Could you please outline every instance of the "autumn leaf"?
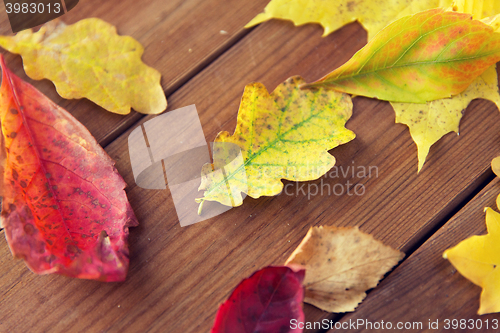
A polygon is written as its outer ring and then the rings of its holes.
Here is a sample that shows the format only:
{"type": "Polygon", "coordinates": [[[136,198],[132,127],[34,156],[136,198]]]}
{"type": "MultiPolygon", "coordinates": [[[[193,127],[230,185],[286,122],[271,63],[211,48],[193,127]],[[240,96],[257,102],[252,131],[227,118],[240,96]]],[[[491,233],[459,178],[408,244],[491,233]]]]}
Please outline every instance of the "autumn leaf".
{"type": "MultiPolygon", "coordinates": [[[[463,92],[450,98],[441,99],[428,102],[425,104],[403,103],[391,102],[396,114],[396,123],[401,123],[408,126],[412,137],[418,148],[418,173],[422,169],[431,146],[447,133],[454,132],[459,133],[459,123],[466,108],[473,99],[480,98],[491,100],[500,108],[500,97],[498,87],[498,79],[495,64],[489,68],[481,75],[463,92]]],[[[461,12],[468,13],[479,19],[500,11],[500,3],[493,3],[493,1],[465,0],[458,0],[454,5],[454,10],[461,12]]],[[[496,29],[497,18],[487,18],[482,20],[483,23],[490,25],[496,29]]]]}
{"type": "Polygon", "coordinates": [[[85,97],[107,110],[118,114],[128,114],[131,107],[138,112],[149,114],[156,114],[165,110],[167,105],[165,95],[160,84],[160,73],[154,69],[145,65],[141,60],[143,47],[130,36],[117,36],[115,27],[97,18],[89,18],[68,26],[59,21],[51,21],[34,33],[30,30],[25,30],[14,36],[0,36],[0,46],[13,53],[20,54],[23,58],[25,71],[29,77],[36,80],[47,79],[53,81],[59,94],[68,99],[85,97]]]}
{"type": "Polygon", "coordinates": [[[480,302],[479,315],[500,312],[500,214],[490,208],[486,208],[486,222],[488,234],[481,236],[473,236],[454,247],[445,251],[443,257],[449,260],[454,267],[466,278],[483,289],[481,295],[480,302]]]}
{"type": "Polygon", "coordinates": [[[362,49],[355,54],[348,62],[318,81],[303,87],[327,87],[352,94],[366,96],[394,102],[424,103],[433,100],[451,97],[462,92],[480,75],[489,67],[500,60],[500,34],[494,33],[491,27],[477,20],[472,20],[470,15],[461,13],[445,12],[441,9],[434,9],[400,19],[383,30],[362,49]]]}
{"type": "Polygon", "coordinates": [[[418,148],[418,172],[422,169],[430,148],[435,143],[446,134],[452,132],[459,133],[459,124],[462,117],[463,113],[471,101],[477,98],[492,100],[500,110],[500,98],[496,68],[495,65],[488,69],[481,75],[463,92],[451,98],[437,100],[429,102],[425,104],[401,103],[391,102],[396,114],[396,123],[401,123],[408,126],[412,137],[418,148]]]}
{"type": "Polygon", "coordinates": [[[377,286],[380,279],[400,261],[404,258],[404,254],[376,240],[370,235],[364,233],[355,228],[341,228],[325,226],[311,228],[301,243],[288,259],[285,265],[300,265],[306,268],[306,275],[304,280],[305,292],[304,301],[326,311],[333,312],[343,312],[354,311],[357,306],[366,296],[366,291],[377,286]]]}
{"type": "Polygon", "coordinates": [[[308,23],[320,23],[324,28],[324,37],[349,23],[356,21],[361,23],[368,33],[368,40],[371,40],[376,34],[390,23],[402,17],[433,8],[440,7],[447,8],[452,4],[452,0],[341,0],[272,0],[266,7],[263,13],[259,14],[250,22],[245,26],[248,28],[273,18],[291,20],[298,26],[308,23]]]}
{"type": "Polygon", "coordinates": [[[123,281],[127,273],[129,261],[127,244],[128,228],[138,224],[124,191],[125,183],[114,167],[114,163],[83,125],[37,90],[13,74],[5,65],[0,55],[0,65],[2,69],[2,84],[0,88],[0,115],[4,156],[3,193],[2,211],[0,220],[12,253],[16,257],[23,258],[30,269],[39,274],[55,273],[73,277],[106,281],[123,281]]]}
{"type": "MultiPolygon", "coordinates": [[[[491,167],[493,172],[495,173],[497,177],[500,177],[500,156],[495,158],[494,158],[491,163],[491,167]]],[[[500,209],[500,195],[499,193],[496,200],[497,208],[500,209]]]]}
{"type": "Polygon", "coordinates": [[[242,204],[241,191],[254,198],[279,194],[283,187],[282,179],[301,181],[317,179],[327,172],[335,163],[335,158],[326,151],[355,138],[354,133],[344,127],[352,112],[352,101],[348,95],[325,89],[309,90],[302,90],[298,87],[305,82],[299,77],[293,77],[278,86],[271,95],[261,83],[253,83],[246,86],[241,102],[235,131],[232,136],[227,132],[220,132],[215,140],[213,157],[214,165],[205,165],[202,171],[202,179],[200,190],[205,190],[203,198],[196,200],[201,204],[206,200],[219,202],[228,206],[238,206],[242,204]]]}
{"type": "Polygon", "coordinates": [[[302,332],[302,329],[292,327],[291,323],[294,318],[298,322],[304,322],[304,314],[302,308],[302,301],[304,293],[302,283],[305,273],[303,269],[295,270],[288,267],[274,267],[270,266],[262,269],[240,283],[232,293],[228,300],[219,307],[211,333],[272,333],[281,332],[285,333],[296,332],[302,332]]]}
{"type": "Polygon", "coordinates": [[[453,10],[459,12],[472,14],[475,19],[480,19],[493,16],[500,13],[500,2],[497,0],[454,0],[453,5],[453,10]]]}

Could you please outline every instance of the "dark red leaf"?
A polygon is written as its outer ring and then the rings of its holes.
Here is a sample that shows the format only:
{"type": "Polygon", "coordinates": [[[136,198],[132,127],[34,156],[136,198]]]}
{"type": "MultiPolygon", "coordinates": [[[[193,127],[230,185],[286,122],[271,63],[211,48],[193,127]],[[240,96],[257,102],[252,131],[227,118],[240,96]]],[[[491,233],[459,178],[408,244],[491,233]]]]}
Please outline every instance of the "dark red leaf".
{"type": "Polygon", "coordinates": [[[23,258],[30,269],[39,274],[55,273],[74,277],[107,281],[121,281],[125,279],[129,263],[127,242],[128,227],[138,225],[137,221],[124,192],[125,183],[114,167],[114,163],[82,124],[36,89],[13,74],[5,65],[0,55],[0,64],[2,71],[2,84],[0,88],[0,115],[4,153],[3,198],[1,224],[5,229],[6,238],[14,256],[23,258]]]}
{"type": "Polygon", "coordinates": [[[242,281],[236,288],[226,302],[221,305],[217,313],[214,325],[210,332],[214,333],[275,333],[302,332],[302,329],[292,328],[291,322],[294,318],[298,322],[304,322],[304,314],[302,308],[302,302],[304,293],[302,284],[305,274],[305,269],[293,270],[287,266],[274,267],[270,266],[257,271],[250,277],[242,281]]]}

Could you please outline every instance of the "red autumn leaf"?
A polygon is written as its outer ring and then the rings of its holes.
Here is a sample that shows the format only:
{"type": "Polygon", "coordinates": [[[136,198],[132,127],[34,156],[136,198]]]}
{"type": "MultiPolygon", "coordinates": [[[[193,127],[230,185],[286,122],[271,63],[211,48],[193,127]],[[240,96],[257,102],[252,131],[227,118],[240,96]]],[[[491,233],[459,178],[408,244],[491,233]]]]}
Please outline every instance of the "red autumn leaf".
{"type": "Polygon", "coordinates": [[[0,222],[5,229],[7,241],[14,256],[23,258],[30,269],[39,274],[55,273],[73,277],[106,281],[121,281],[125,279],[129,263],[127,242],[128,227],[138,225],[137,221],[124,192],[125,183],[114,167],[114,163],[82,124],[36,89],[16,76],[8,69],[0,55],[0,64],[2,71],[2,84],[0,88],[0,113],[3,147],[4,170],[3,179],[3,202],[0,222]]]}
{"type": "Polygon", "coordinates": [[[302,308],[302,302],[304,294],[302,283],[306,272],[302,268],[295,270],[285,266],[275,267],[270,266],[259,270],[239,284],[226,302],[221,305],[217,313],[214,325],[211,331],[213,333],[274,333],[303,332],[298,328],[290,328],[298,325],[291,325],[292,320],[299,322],[304,322],[304,314],[302,308]]]}

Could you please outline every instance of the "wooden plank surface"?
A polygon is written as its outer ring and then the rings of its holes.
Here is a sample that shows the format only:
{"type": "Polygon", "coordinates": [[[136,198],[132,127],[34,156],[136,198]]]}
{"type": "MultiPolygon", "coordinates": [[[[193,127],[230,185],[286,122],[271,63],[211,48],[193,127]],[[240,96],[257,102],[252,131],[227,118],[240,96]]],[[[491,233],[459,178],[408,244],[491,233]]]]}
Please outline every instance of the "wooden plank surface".
{"type": "MultiPolygon", "coordinates": [[[[132,175],[127,140],[130,130],[111,143],[105,150],[117,161],[117,167],[129,186],[128,196],[141,224],[130,232],[131,268],[126,282],[106,284],[54,276],[35,276],[19,261],[12,259],[5,241],[0,241],[0,288],[2,292],[0,310],[0,331],[19,332],[27,331],[84,332],[104,331],[119,332],[155,331],[160,332],[208,332],[219,304],[225,299],[240,280],[263,266],[283,263],[312,225],[358,226],[389,245],[406,251],[414,247],[487,178],[490,160],[500,153],[499,114],[491,102],[474,101],[463,119],[460,138],[450,135],[433,147],[423,171],[417,176],[416,149],[405,126],[394,124],[394,113],[387,103],[358,97],[354,101],[354,114],[347,126],[358,135],[354,141],[333,150],[339,167],[378,167],[378,175],[371,178],[358,178],[349,173],[337,177],[330,175],[307,185],[363,184],[366,193],[358,197],[343,195],[308,195],[298,191],[300,184],[292,183],[293,194],[255,200],[247,197],[243,205],[215,218],[184,228],[180,228],[169,190],[145,190],[136,186],[132,175]]],[[[296,28],[289,22],[271,21],[256,28],[169,97],[170,110],[193,104],[197,107],[207,142],[211,141],[220,130],[233,131],[240,98],[245,84],[255,81],[263,82],[270,91],[291,75],[301,74],[309,81],[316,79],[345,62],[366,43],[366,34],[358,24],[352,24],[325,38],[321,38],[322,29],[314,24],[296,28]]],[[[331,316],[306,304],[306,320],[315,321],[331,316]]],[[[102,117],[85,124],[93,128],[92,133],[105,133],[102,117]]],[[[242,9],[245,5],[242,1],[222,7],[228,10],[242,9]]],[[[162,69],[166,60],[162,58],[155,67],[162,69]]],[[[211,0],[207,6],[215,8],[216,2],[211,0]]],[[[240,27],[247,21],[240,18],[238,23],[240,27]]],[[[83,107],[75,106],[75,113],[83,107]]]]}
{"type": "Polygon", "coordinates": [[[470,324],[469,320],[473,320],[475,325],[468,329],[451,329],[447,331],[460,332],[498,332],[500,328],[500,314],[492,314],[480,316],[476,314],[479,307],[479,301],[481,289],[460,275],[448,261],[442,258],[443,251],[456,245],[461,241],[473,235],[486,235],[485,215],[483,211],[485,207],[490,207],[497,211],[495,200],[500,191],[500,181],[495,179],[475,197],[447,223],[406,260],[375,289],[354,313],[345,316],[341,322],[346,323],[355,322],[359,319],[365,321],[359,328],[346,330],[330,330],[329,332],[337,331],[362,332],[380,332],[384,330],[366,329],[366,321],[373,323],[390,322],[395,326],[399,323],[422,323],[421,328],[411,332],[439,332],[446,331],[447,324],[446,319],[453,320],[467,320],[466,325],[470,324]],[[438,325],[436,330],[429,329],[429,320],[433,325],[438,325]],[[497,320],[497,330],[492,326],[493,320],[497,320]],[[478,320],[482,322],[482,328],[478,328],[478,320]],[[486,327],[487,320],[490,326],[486,327]]]}
{"type": "MultiPolygon", "coordinates": [[[[176,0],[170,1],[146,0],[138,2],[134,0],[112,1],[84,0],[80,2],[76,7],[61,18],[67,25],[89,17],[98,17],[116,26],[118,34],[132,36],[144,46],[143,62],[162,73],[162,86],[168,97],[171,93],[233,44],[249,31],[242,27],[265,6],[267,0],[244,2],[236,0],[215,1],[191,0],[176,0]],[[224,35],[221,31],[228,32],[224,35]]],[[[143,116],[134,111],[126,116],[109,113],[88,100],[65,100],[58,95],[52,83],[47,80],[39,81],[29,80],[23,70],[20,56],[9,55],[1,48],[1,52],[7,55],[6,60],[9,67],[19,76],[31,83],[59,105],[71,112],[77,119],[85,125],[101,144],[105,145],[143,116]]],[[[12,35],[4,5],[0,7],[0,34],[12,35]]]]}

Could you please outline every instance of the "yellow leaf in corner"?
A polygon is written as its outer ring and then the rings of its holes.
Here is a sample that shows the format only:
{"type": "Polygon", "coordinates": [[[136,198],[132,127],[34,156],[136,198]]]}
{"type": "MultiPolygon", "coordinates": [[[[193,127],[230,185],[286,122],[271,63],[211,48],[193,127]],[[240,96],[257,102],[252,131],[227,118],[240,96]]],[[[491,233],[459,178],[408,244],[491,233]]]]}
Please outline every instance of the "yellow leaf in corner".
{"type": "Polygon", "coordinates": [[[490,208],[486,208],[486,222],[488,231],[488,235],[478,236],[473,236],[454,247],[445,251],[443,257],[449,260],[454,267],[466,278],[483,289],[481,295],[480,302],[479,315],[500,312],[500,214],[494,211],[490,208]]]}
{"type": "Polygon", "coordinates": [[[291,20],[298,26],[308,23],[320,23],[324,28],[324,32],[323,37],[347,24],[358,20],[368,32],[368,40],[390,23],[405,16],[414,14],[418,12],[437,7],[446,8],[452,4],[452,0],[272,0],[265,8],[264,13],[259,14],[250,22],[245,26],[248,28],[273,18],[291,20]]]}
{"type": "Polygon", "coordinates": [[[366,291],[377,286],[380,279],[400,261],[404,258],[404,253],[393,249],[376,240],[370,235],[364,233],[355,228],[342,228],[323,226],[325,227],[312,227],[301,243],[288,259],[285,265],[300,265],[306,268],[306,275],[303,283],[305,287],[305,296],[304,301],[326,311],[333,312],[343,312],[354,311],[357,306],[366,296],[366,291]]]}
{"type": "MultiPolygon", "coordinates": [[[[500,177],[500,156],[495,158],[494,158],[491,163],[491,167],[493,172],[498,176],[496,177],[500,177]]],[[[500,195],[499,193],[496,200],[497,208],[500,209],[500,195]]]]}
{"type": "Polygon", "coordinates": [[[53,81],[59,94],[68,99],[85,97],[109,111],[121,114],[128,114],[131,107],[138,112],[149,114],[157,114],[165,110],[167,105],[166,97],[160,84],[160,73],[142,62],[143,46],[130,36],[118,36],[115,27],[97,18],[89,18],[68,26],[60,21],[52,21],[41,27],[39,31],[34,33],[30,30],[24,30],[13,36],[0,36],[0,46],[11,52],[22,55],[26,74],[34,80],[48,79],[53,81]]]}
{"type": "Polygon", "coordinates": [[[304,90],[298,87],[306,82],[301,77],[292,77],[280,85],[270,94],[262,83],[253,83],[246,86],[240,105],[235,132],[232,136],[227,132],[220,132],[214,142],[213,157],[214,165],[206,164],[202,171],[200,190],[204,190],[204,197],[196,200],[201,206],[205,200],[219,202],[224,205],[236,207],[242,204],[242,192],[254,198],[277,195],[283,190],[281,179],[304,181],[318,179],[334,166],[335,158],[327,151],[354,139],[354,133],[344,127],[352,113],[352,102],[349,95],[326,89],[304,90]]]}
{"type": "Polygon", "coordinates": [[[436,100],[424,104],[402,103],[391,102],[396,114],[396,123],[401,123],[408,126],[412,137],[418,148],[418,172],[422,169],[430,148],[435,143],[446,134],[452,132],[458,133],[459,129],[459,124],[464,111],[472,100],[479,98],[487,99],[495,103],[500,109],[500,98],[496,68],[495,65],[488,69],[480,76],[462,93],[450,98],[436,100]]]}

